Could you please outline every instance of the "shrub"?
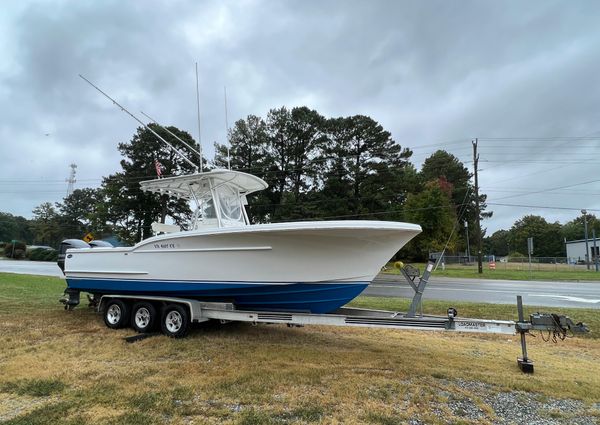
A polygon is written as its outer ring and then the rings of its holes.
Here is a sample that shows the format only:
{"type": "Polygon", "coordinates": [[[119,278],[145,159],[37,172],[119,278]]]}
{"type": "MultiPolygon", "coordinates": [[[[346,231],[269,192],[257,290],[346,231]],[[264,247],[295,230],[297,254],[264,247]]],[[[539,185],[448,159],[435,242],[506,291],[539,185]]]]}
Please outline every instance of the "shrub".
{"type": "Polygon", "coordinates": [[[35,248],[28,251],[27,254],[28,258],[32,261],[56,261],[58,258],[58,252],[53,249],[39,248],[35,248]]]}
{"type": "Polygon", "coordinates": [[[46,251],[44,255],[44,261],[50,261],[54,262],[58,260],[58,251],[53,249],[46,250],[46,251]]]}
{"type": "Polygon", "coordinates": [[[6,244],[4,248],[4,255],[8,258],[21,259],[25,257],[26,249],[26,244],[20,241],[16,241],[14,244],[11,242],[6,244]]]}

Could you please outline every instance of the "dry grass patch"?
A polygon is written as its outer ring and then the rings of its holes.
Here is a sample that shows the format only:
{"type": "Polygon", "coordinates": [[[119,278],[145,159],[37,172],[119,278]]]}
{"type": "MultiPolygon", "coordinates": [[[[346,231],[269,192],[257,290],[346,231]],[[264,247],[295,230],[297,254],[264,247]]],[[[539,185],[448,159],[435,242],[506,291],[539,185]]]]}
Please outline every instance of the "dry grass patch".
{"type": "MultiPolygon", "coordinates": [[[[0,399],[40,400],[29,410],[3,409],[0,417],[12,424],[97,423],[172,423],[176,424],[205,423],[279,424],[286,423],[403,423],[415,417],[426,423],[443,423],[448,420],[458,423],[491,423],[495,416],[489,401],[482,396],[482,388],[491,393],[521,391],[545,397],[582,399],[592,415],[592,403],[600,399],[600,341],[595,338],[575,338],[557,345],[542,343],[540,339],[530,339],[530,352],[537,364],[536,375],[522,375],[515,366],[519,348],[516,337],[485,335],[324,327],[288,328],[282,325],[210,324],[197,327],[186,340],[174,340],[159,336],[128,345],[123,340],[132,330],[111,331],[104,326],[101,316],[83,306],[71,312],[63,311],[53,295],[65,285],[58,279],[48,280],[40,287],[34,278],[21,278],[8,289],[2,284],[7,277],[0,276],[0,294],[13,298],[10,305],[0,304],[0,399]],[[24,290],[21,298],[14,292],[27,285],[34,285],[38,292],[30,298],[32,291],[24,290]],[[14,307],[25,306],[28,314],[14,315],[14,307]]],[[[357,304],[379,308],[389,301],[359,299],[357,304]]]]}

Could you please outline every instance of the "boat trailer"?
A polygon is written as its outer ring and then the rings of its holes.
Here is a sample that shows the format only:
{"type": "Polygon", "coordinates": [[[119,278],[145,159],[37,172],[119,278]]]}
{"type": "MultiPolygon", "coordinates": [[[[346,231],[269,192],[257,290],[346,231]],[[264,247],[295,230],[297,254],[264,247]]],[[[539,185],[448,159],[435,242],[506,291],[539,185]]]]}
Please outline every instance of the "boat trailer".
{"type": "MultiPolygon", "coordinates": [[[[174,337],[183,337],[187,332],[188,324],[217,320],[223,323],[232,322],[239,322],[275,324],[285,324],[289,326],[324,325],[416,330],[504,334],[511,335],[520,334],[522,356],[516,359],[520,370],[525,373],[534,373],[534,363],[527,353],[526,336],[534,331],[540,331],[544,340],[556,342],[576,334],[582,334],[590,331],[584,323],[574,323],[568,316],[539,312],[532,314],[525,320],[521,295],[517,297],[518,321],[477,319],[458,317],[458,311],[452,307],[448,308],[446,316],[417,315],[417,308],[422,304],[422,297],[435,263],[429,262],[423,274],[411,266],[406,266],[401,269],[401,273],[415,292],[407,313],[389,311],[343,307],[331,313],[319,314],[300,312],[274,311],[256,311],[238,310],[233,303],[219,302],[208,302],[190,299],[169,297],[113,294],[101,296],[100,300],[92,298],[90,305],[103,314],[106,325],[113,328],[126,326],[130,322],[125,319],[122,326],[111,326],[110,311],[115,305],[125,307],[122,303],[135,304],[131,322],[137,321],[136,305],[154,305],[155,314],[161,316],[163,321],[175,312],[179,322],[161,323],[163,334],[174,337]],[[184,330],[177,328],[177,324],[185,326],[184,330]],[[544,332],[549,336],[544,338],[544,332]]],[[[127,339],[130,343],[158,333],[142,333],[127,339]]],[[[62,300],[68,310],[74,308],[72,294],[62,300]]]]}

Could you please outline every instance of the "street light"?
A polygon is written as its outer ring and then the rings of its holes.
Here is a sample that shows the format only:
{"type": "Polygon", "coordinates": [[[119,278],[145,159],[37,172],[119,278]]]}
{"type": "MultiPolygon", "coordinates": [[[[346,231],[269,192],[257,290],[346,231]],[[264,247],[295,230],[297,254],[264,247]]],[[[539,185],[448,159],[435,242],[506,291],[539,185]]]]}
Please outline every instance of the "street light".
{"type": "Polygon", "coordinates": [[[585,247],[586,252],[585,254],[585,258],[587,270],[590,270],[589,253],[588,237],[587,216],[587,211],[584,209],[582,209],[581,212],[583,214],[584,222],[584,227],[585,247]]]}

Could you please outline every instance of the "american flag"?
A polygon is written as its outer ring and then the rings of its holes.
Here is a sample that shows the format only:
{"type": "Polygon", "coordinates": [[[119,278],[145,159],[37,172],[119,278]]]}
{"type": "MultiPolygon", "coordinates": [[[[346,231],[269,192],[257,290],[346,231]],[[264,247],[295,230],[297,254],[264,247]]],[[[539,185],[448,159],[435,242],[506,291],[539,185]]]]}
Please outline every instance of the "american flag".
{"type": "Polygon", "coordinates": [[[162,174],[162,166],[158,159],[155,159],[154,162],[155,167],[157,175],[160,178],[162,174]]]}

